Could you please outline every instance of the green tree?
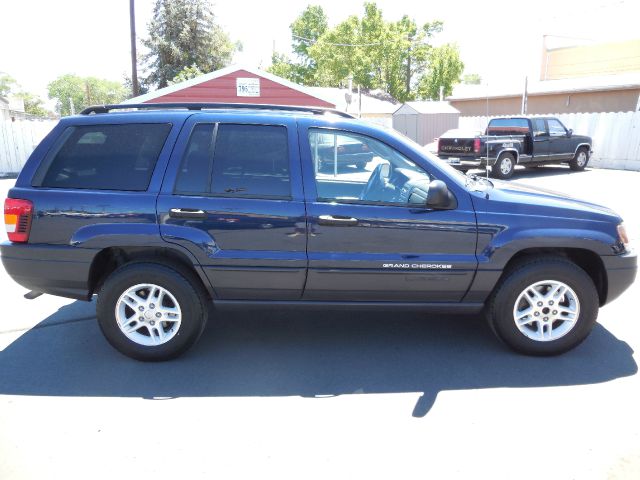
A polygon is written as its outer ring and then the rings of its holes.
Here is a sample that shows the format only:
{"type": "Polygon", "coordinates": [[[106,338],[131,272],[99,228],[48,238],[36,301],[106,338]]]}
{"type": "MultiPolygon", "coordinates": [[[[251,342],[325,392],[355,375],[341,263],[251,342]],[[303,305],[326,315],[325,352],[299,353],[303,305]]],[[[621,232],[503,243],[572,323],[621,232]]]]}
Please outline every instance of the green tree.
{"type": "Polygon", "coordinates": [[[228,65],[238,45],[231,42],[229,37],[215,21],[215,17],[208,0],[156,0],[152,19],[148,25],[149,37],[141,42],[150,52],[143,58],[150,73],[146,78],[147,83],[161,88],[166,86],[187,67],[196,66],[201,72],[209,72],[228,65]]]}
{"type": "Polygon", "coordinates": [[[286,55],[274,52],[271,66],[267,69],[269,72],[287,79],[293,82],[309,85],[319,85],[319,80],[317,76],[317,67],[315,59],[309,55],[309,48],[328,30],[328,21],[325,13],[321,6],[309,5],[294,21],[290,26],[292,37],[292,49],[298,60],[294,62],[286,55]]]}
{"type": "Polygon", "coordinates": [[[65,116],[71,114],[71,103],[72,101],[76,113],[84,108],[91,105],[100,104],[119,103],[127,97],[127,90],[125,86],[118,82],[94,77],[82,77],[71,74],[67,74],[59,77],[47,85],[49,98],[57,100],[57,109],[61,116],[65,116]]]}
{"type": "Polygon", "coordinates": [[[462,78],[462,82],[463,84],[472,85],[480,85],[482,80],[480,75],[476,73],[472,73],[468,74],[465,74],[462,78]]]}
{"type": "Polygon", "coordinates": [[[464,63],[460,60],[459,51],[456,45],[452,44],[445,44],[432,50],[430,54],[428,70],[427,74],[422,77],[418,86],[418,97],[424,99],[438,100],[440,96],[440,87],[443,86],[443,93],[444,97],[448,96],[452,94],[453,86],[460,81],[460,77],[464,68],[464,63]]]}
{"type": "Polygon", "coordinates": [[[43,106],[43,100],[38,96],[29,92],[23,91],[15,79],[6,73],[0,72],[0,96],[6,97],[10,95],[19,98],[23,100],[25,113],[26,113],[36,116],[48,116],[50,113],[43,106]]]}
{"type": "Polygon", "coordinates": [[[24,103],[25,112],[32,115],[42,117],[50,116],[50,112],[43,106],[44,101],[38,96],[34,94],[27,92],[22,91],[16,94],[17,97],[22,99],[24,103]]]}
{"type": "Polygon", "coordinates": [[[351,77],[354,83],[365,89],[380,89],[401,101],[416,98],[417,86],[429,63],[431,49],[430,40],[434,35],[442,30],[442,22],[436,21],[419,26],[414,20],[407,16],[396,22],[385,21],[382,10],[373,2],[365,2],[363,16],[350,16],[332,28],[328,27],[326,16],[320,6],[309,6],[291,25],[293,43],[292,48],[296,55],[296,62],[280,54],[274,55],[271,72],[293,81],[315,86],[345,86],[351,77]]]}
{"type": "Polygon", "coordinates": [[[307,75],[309,75],[309,69],[303,65],[298,63],[294,63],[287,55],[274,52],[272,56],[272,62],[271,66],[267,68],[267,71],[273,74],[299,84],[313,85],[316,82],[308,81],[307,75]]]}
{"type": "Polygon", "coordinates": [[[196,64],[193,64],[184,68],[169,82],[170,85],[178,83],[195,78],[202,75],[204,72],[201,71],[196,64]]]}
{"type": "Polygon", "coordinates": [[[14,78],[4,72],[0,72],[0,96],[6,97],[17,84],[14,78]]]}

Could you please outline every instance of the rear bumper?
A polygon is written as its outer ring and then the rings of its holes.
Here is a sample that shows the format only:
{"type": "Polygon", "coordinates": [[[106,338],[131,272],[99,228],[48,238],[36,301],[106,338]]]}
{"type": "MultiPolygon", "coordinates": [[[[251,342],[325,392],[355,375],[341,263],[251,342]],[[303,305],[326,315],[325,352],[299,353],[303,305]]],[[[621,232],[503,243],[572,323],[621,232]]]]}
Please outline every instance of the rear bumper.
{"type": "Polygon", "coordinates": [[[607,294],[605,304],[614,300],[618,297],[634,282],[637,272],[637,253],[633,251],[621,255],[609,256],[601,256],[607,275],[607,294]]]}
{"type": "Polygon", "coordinates": [[[438,156],[439,159],[447,163],[451,166],[457,169],[465,171],[470,169],[479,168],[484,168],[487,164],[491,166],[495,163],[496,159],[489,159],[488,163],[486,158],[470,158],[439,155],[438,156]]]}
{"type": "Polygon", "coordinates": [[[27,289],[69,298],[85,300],[89,300],[89,274],[92,261],[98,250],[59,245],[19,244],[4,242],[0,244],[1,257],[4,268],[13,280],[27,289]]]}

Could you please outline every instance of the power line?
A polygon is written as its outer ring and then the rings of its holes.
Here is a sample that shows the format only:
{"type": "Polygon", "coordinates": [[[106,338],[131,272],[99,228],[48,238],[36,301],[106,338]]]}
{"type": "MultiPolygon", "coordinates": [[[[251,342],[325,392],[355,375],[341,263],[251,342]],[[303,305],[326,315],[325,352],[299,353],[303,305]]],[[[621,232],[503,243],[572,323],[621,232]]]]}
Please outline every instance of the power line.
{"type": "MultiPolygon", "coordinates": [[[[374,46],[378,46],[383,44],[383,42],[372,43],[360,44],[352,44],[338,43],[322,42],[325,44],[331,46],[359,47],[374,46]]],[[[313,44],[318,43],[318,40],[309,39],[296,35],[292,34],[292,37],[299,40],[313,44]]]]}

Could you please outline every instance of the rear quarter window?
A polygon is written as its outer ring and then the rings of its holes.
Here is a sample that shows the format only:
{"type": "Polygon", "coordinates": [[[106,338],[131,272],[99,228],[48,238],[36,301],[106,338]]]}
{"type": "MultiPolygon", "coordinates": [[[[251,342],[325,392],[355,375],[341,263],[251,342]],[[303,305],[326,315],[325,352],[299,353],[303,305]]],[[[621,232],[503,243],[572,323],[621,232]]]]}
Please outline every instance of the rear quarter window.
{"type": "Polygon", "coordinates": [[[518,119],[509,119],[504,118],[498,119],[491,120],[487,128],[487,135],[523,135],[529,133],[529,124],[527,120],[522,118],[518,119]]]}
{"type": "Polygon", "coordinates": [[[171,128],[171,124],[122,124],[118,125],[87,125],[70,127],[66,129],[43,161],[34,177],[33,186],[57,188],[109,190],[142,191],[147,189],[159,155],[171,128]]]}

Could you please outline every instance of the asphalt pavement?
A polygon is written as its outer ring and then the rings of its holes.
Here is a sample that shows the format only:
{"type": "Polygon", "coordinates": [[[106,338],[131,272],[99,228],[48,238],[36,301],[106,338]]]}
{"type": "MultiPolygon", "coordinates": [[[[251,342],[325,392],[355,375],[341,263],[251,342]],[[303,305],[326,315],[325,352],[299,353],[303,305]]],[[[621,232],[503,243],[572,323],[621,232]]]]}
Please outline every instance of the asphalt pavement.
{"type": "MultiPolygon", "coordinates": [[[[113,350],[101,336],[95,317],[95,304],[48,296],[26,301],[23,290],[0,270],[0,479],[87,478],[297,478],[411,478],[574,479],[640,478],[640,378],[637,365],[640,346],[639,281],[613,303],[601,309],[598,326],[581,346],[557,358],[530,358],[510,352],[494,339],[481,317],[425,316],[417,313],[261,311],[224,313],[211,320],[200,342],[188,354],[172,362],[149,364],[132,361],[113,350]]],[[[517,171],[513,181],[539,186],[611,206],[625,218],[633,243],[640,245],[640,172],[601,170],[571,173],[564,167],[546,167],[530,171],[517,171]]],[[[0,196],[14,181],[0,180],[0,196]]]]}

